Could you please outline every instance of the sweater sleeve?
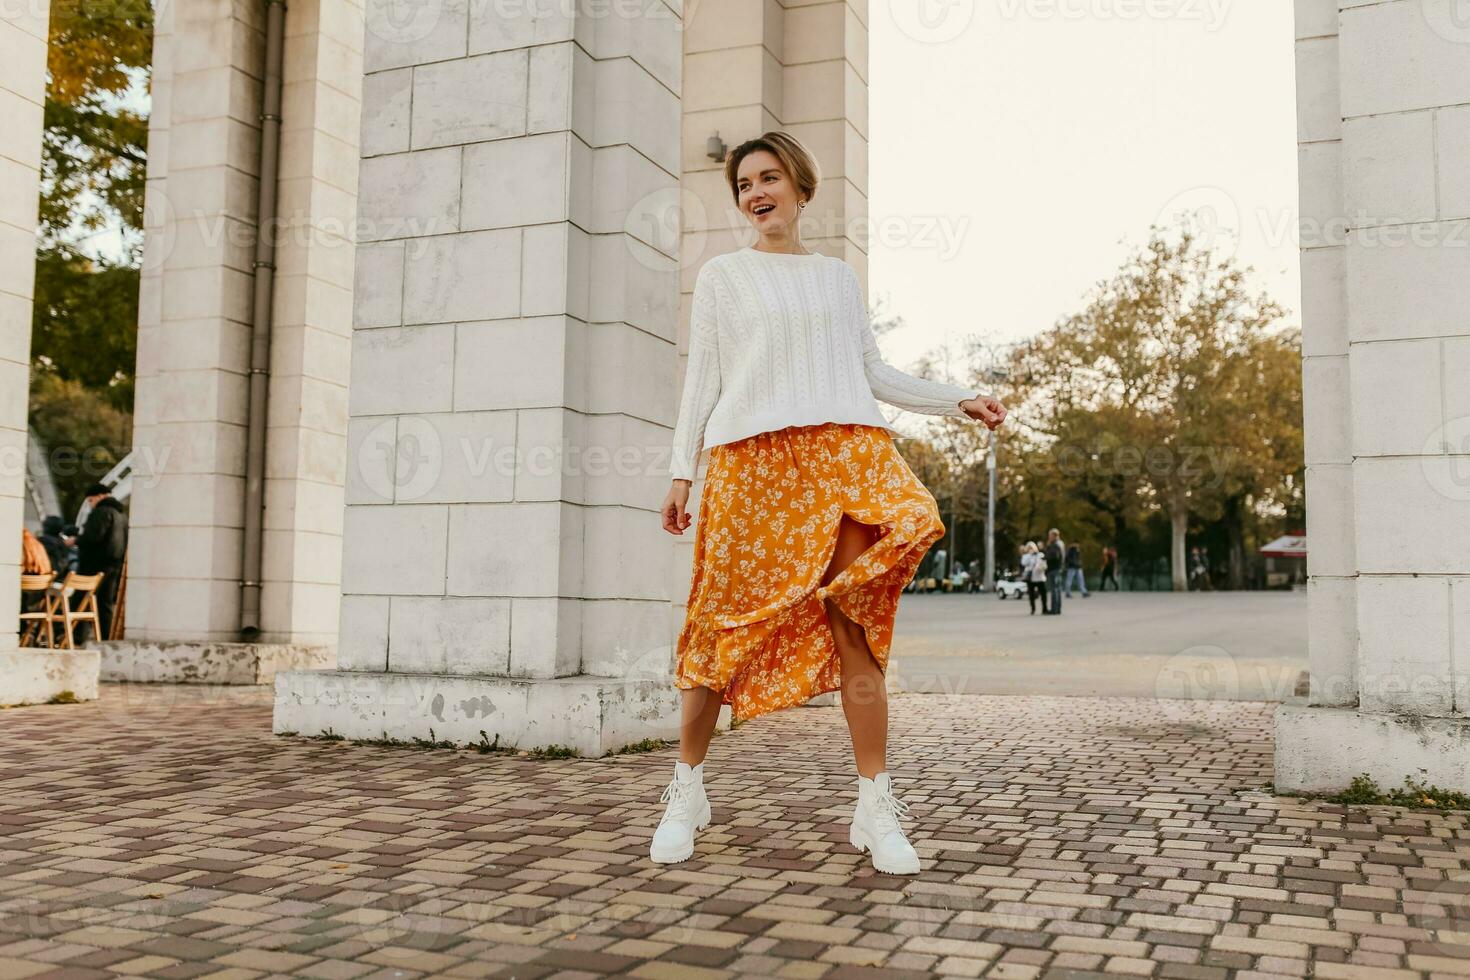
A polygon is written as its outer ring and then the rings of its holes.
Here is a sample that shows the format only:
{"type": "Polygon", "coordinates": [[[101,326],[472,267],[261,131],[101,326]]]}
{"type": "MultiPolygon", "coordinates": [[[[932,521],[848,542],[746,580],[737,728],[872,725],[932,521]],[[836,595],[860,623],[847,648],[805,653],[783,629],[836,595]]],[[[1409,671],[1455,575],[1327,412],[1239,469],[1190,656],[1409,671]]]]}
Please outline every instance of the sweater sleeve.
{"type": "Polygon", "coordinates": [[[849,267],[849,291],[852,296],[857,328],[860,332],[865,372],[873,395],[878,399],[902,409],[920,414],[966,418],[970,417],[958,403],[979,396],[977,391],[943,382],[916,377],[899,370],[885,362],[878,347],[856,272],[849,267]]]}
{"type": "Polygon", "coordinates": [[[718,400],[721,388],[718,343],[718,305],[710,267],[706,264],[697,276],[692,302],[689,351],[685,372],[681,400],[671,446],[671,479],[694,480],[707,422],[718,400]]]}

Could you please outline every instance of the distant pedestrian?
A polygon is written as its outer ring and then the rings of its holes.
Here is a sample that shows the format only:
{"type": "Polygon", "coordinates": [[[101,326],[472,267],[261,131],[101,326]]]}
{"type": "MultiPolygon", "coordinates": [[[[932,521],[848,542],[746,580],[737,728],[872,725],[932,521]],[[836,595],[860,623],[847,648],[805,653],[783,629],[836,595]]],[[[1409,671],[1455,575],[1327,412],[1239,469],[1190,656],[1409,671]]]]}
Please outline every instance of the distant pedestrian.
{"type": "Polygon", "coordinates": [[[1064,592],[1067,598],[1072,598],[1072,585],[1075,580],[1084,598],[1090,597],[1085,581],[1082,557],[1080,547],[1074,543],[1066,548],[1064,592]]]}
{"type": "Polygon", "coordinates": [[[1028,542],[1022,549],[1021,560],[1021,577],[1027,586],[1027,593],[1032,616],[1036,613],[1037,600],[1040,599],[1043,615],[1047,610],[1046,583],[1046,562],[1035,542],[1028,542]]]}
{"type": "Polygon", "coordinates": [[[1118,560],[1116,548],[1110,545],[1103,550],[1103,564],[1101,574],[1101,580],[1100,591],[1106,591],[1107,586],[1110,581],[1115,589],[1120,591],[1116,574],[1118,560]]]}
{"type": "Polygon", "coordinates": [[[1042,553],[1046,563],[1046,580],[1049,603],[1046,614],[1060,615],[1062,610],[1062,584],[1066,547],[1058,529],[1053,528],[1048,531],[1048,542],[1042,553]]]}
{"type": "Polygon", "coordinates": [[[1191,589],[1198,591],[1212,591],[1212,585],[1209,575],[1206,555],[1200,547],[1191,548],[1189,563],[1189,582],[1191,589]]]}

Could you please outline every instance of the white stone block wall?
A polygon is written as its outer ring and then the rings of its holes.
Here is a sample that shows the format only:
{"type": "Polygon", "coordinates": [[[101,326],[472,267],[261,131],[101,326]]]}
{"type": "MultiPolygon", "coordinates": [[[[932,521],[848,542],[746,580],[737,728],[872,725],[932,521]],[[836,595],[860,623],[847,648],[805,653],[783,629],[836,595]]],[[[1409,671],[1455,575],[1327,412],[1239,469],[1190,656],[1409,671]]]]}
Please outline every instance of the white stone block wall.
{"type": "Polygon", "coordinates": [[[290,0],[287,6],[275,277],[268,418],[263,555],[262,631],[268,641],[332,645],[337,642],[345,476],[347,468],[347,411],[351,342],[363,32],[361,0],[290,0]]]}
{"type": "Polygon", "coordinates": [[[1463,718],[1470,704],[1470,648],[1464,630],[1463,583],[1470,564],[1470,372],[1470,169],[1465,166],[1470,133],[1470,31],[1446,0],[1396,0],[1374,3],[1297,0],[1297,55],[1303,234],[1304,356],[1310,591],[1310,634],[1314,705],[1358,706],[1363,712],[1463,718]]]}
{"type": "MultiPolygon", "coordinates": [[[[134,444],[141,457],[132,497],[127,637],[141,640],[235,640],[239,635],[246,432],[263,55],[263,6],[247,0],[191,0],[159,7],[155,31],[145,253],[140,305],[134,444]]],[[[278,213],[270,229],[277,242],[268,416],[261,637],[268,642],[333,643],[337,627],[352,283],[362,12],[355,0],[303,0],[287,4],[278,213]]]]}
{"type": "Polygon", "coordinates": [[[1337,11],[1336,0],[1297,0],[1295,8],[1302,275],[1303,368],[1306,482],[1309,553],[1309,653],[1312,704],[1349,706],[1358,703],[1358,638],[1355,624],[1357,589],[1352,496],[1352,411],[1346,323],[1345,244],[1343,239],[1342,126],[1339,95],[1337,11]]]}
{"type": "Polygon", "coordinates": [[[358,246],[352,347],[339,667],[349,671],[527,678],[616,675],[667,662],[668,554],[657,512],[669,477],[661,453],[673,424],[678,230],[663,220],[676,196],[679,146],[680,27],[677,10],[663,4],[586,8],[540,0],[512,5],[450,1],[426,6],[423,20],[397,20],[392,0],[369,0],[366,11],[358,246]]]}
{"type": "Polygon", "coordinates": [[[1360,704],[1364,711],[1464,717],[1470,709],[1470,661],[1454,629],[1456,585],[1470,569],[1470,416],[1456,399],[1467,379],[1452,373],[1457,354],[1470,342],[1470,172],[1454,136],[1470,98],[1470,28],[1446,0],[1344,5],[1340,15],[1340,69],[1343,124],[1344,206],[1352,219],[1346,247],[1348,335],[1353,395],[1353,489],[1359,582],[1360,704]]]}
{"type": "Polygon", "coordinates": [[[19,541],[24,509],[31,323],[34,288],[34,260],[45,89],[48,4],[41,0],[7,6],[0,15],[0,114],[7,122],[0,130],[0,257],[0,532],[10,544],[0,550],[0,653],[16,649],[19,606],[19,541]]]}
{"type": "Polygon", "coordinates": [[[253,246],[255,231],[264,8],[247,0],[192,0],[160,5],[155,25],[145,229],[147,234],[140,300],[133,448],[139,459],[130,506],[130,545],[126,635],[133,639],[226,640],[238,637],[253,246]]]}

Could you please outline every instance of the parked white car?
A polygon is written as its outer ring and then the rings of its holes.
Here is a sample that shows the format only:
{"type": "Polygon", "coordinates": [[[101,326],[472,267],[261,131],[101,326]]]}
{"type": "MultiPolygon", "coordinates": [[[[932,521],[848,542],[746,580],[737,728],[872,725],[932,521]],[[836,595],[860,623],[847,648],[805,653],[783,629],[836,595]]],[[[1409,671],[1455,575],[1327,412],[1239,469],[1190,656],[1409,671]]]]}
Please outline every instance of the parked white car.
{"type": "Polygon", "coordinates": [[[1028,592],[1026,583],[1017,579],[1006,578],[996,581],[995,591],[998,598],[1002,600],[1009,598],[1024,598],[1028,592]]]}

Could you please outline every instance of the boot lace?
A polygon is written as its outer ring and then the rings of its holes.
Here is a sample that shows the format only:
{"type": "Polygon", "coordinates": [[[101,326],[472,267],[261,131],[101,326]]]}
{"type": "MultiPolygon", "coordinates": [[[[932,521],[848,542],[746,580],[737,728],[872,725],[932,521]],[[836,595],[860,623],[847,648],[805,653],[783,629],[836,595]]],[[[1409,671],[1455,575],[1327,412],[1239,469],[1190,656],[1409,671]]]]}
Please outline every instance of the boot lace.
{"type": "Polygon", "coordinates": [[[691,819],[694,809],[696,792],[694,782],[680,782],[677,777],[670,780],[659,801],[670,804],[665,813],[663,820],[677,819],[687,821],[691,819]]]}
{"type": "Polygon", "coordinates": [[[891,784],[885,789],[880,789],[875,785],[873,795],[873,810],[875,830],[881,835],[896,830],[902,832],[900,820],[909,817],[909,805],[893,795],[891,784]]]}

